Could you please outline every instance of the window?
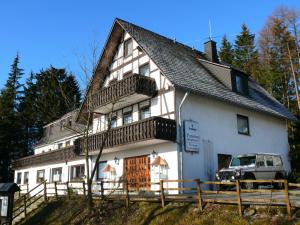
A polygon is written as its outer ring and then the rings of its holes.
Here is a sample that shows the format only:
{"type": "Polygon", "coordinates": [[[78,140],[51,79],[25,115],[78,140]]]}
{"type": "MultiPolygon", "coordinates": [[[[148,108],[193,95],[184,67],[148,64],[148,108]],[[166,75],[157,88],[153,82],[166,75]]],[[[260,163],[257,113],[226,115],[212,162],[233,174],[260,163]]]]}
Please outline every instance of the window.
{"type": "Polygon", "coordinates": [[[244,90],[242,77],[238,75],[235,76],[236,86],[236,91],[239,93],[243,93],[244,90]]]}
{"type": "Polygon", "coordinates": [[[264,167],[265,165],[264,158],[265,157],[261,155],[257,155],[256,158],[256,166],[259,167],[264,167]]]}
{"type": "Polygon", "coordinates": [[[70,146],[70,141],[66,141],[66,147],[70,146]]]}
{"type": "Polygon", "coordinates": [[[17,184],[21,184],[21,181],[22,173],[20,172],[17,173],[17,178],[16,182],[17,184]]]}
{"type": "Polygon", "coordinates": [[[149,118],[151,115],[150,106],[150,102],[149,100],[144,102],[143,102],[139,104],[139,118],[140,120],[143,119],[149,118]]]}
{"type": "Polygon", "coordinates": [[[126,57],[132,54],[133,50],[133,43],[131,38],[127,40],[124,42],[124,57],[126,57]]]}
{"type": "Polygon", "coordinates": [[[273,156],[274,167],[275,166],[282,166],[283,164],[280,156],[273,156]]]}
{"type": "Polygon", "coordinates": [[[37,173],[37,183],[40,183],[44,181],[45,179],[45,170],[38,170],[37,173]]]}
{"type": "Polygon", "coordinates": [[[265,156],[266,164],[268,166],[273,166],[273,157],[271,156],[265,156]]]}
{"type": "Polygon", "coordinates": [[[140,75],[149,76],[150,74],[150,66],[148,62],[147,64],[145,64],[139,67],[139,73],[140,75]]]}
{"type": "Polygon", "coordinates": [[[58,145],[58,149],[61,149],[63,147],[63,143],[59,143],[58,145]]]}
{"type": "Polygon", "coordinates": [[[23,184],[28,184],[29,180],[29,172],[24,172],[24,177],[23,184]]]}
{"type": "Polygon", "coordinates": [[[237,115],[237,125],[238,133],[241,134],[246,135],[250,135],[249,126],[249,122],[248,117],[240,115],[237,115]]]}
{"type": "Polygon", "coordinates": [[[125,125],[129,124],[133,122],[132,107],[126,107],[128,108],[124,108],[123,111],[123,125],[125,125]]]}
{"type": "Polygon", "coordinates": [[[117,126],[117,118],[116,114],[113,114],[111,120],[111,128],[116,128],[117,126]]]}
{"type": "Polygon", "coordinates": [[[52,182],[61,182],[62,173],[62,169],[61,167],[59,168],[53,168],[52,171],[52,182]]]}
{"type": "Polygon", "coordinates": [[[80,180],[84,178],[85,174],[85,166],[86,165],[83,164],[79,165],[71,166],[71,180],[80,180]]]}
{"type": "Polygon", "coordinates": [[[101,161],[103,162],[99,162],[97,169],[97,180],[101,180],[105,178],[105,172],[104,174],[103,170],[105,167],[107,163],[106,161],[101,161]]]}

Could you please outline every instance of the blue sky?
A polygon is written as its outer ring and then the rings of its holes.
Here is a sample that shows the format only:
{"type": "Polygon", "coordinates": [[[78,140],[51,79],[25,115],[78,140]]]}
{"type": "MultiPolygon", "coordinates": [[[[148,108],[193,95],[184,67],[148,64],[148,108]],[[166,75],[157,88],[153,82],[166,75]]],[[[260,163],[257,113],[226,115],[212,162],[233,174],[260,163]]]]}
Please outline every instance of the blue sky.
{"type": "Polygon", "coordinates": [[[120,1],[116,0],[112,1],[87,0],[83,1],[75,0],[28,0],[24,1],[12,0],[2,0],[0,4],[0,89],[5,84],[13,59],[18,51],[20,56],[20,66],[25,70],[24,80],[32,70],[36,72],[51,65],[55,67],[65,67],[76,75],[82,88],[84,88],[85,82],[78,61],[80,57],[89,55],[90,51],[89,45],[94,41],[102,48],[115,17],[121,18],[171,38],[175,38],[179,41],[189,45],[194,45],[197,49],[202,50],[202,45],[209,35],[208,21],[210,20],[212,25],[212,35],[219,44],[223,35],[227,34],[230,39],[234,39],[235,35],[239,33],[241,24],[245,22],[254,33],[258,34],[268,16],[279,6],[283,4],[300,10],[300,0],[251,0],[245,1],[237,0],[183,1],[172,0],[168,1],[158,0],[147,1],[135,0],[120,1]]]}

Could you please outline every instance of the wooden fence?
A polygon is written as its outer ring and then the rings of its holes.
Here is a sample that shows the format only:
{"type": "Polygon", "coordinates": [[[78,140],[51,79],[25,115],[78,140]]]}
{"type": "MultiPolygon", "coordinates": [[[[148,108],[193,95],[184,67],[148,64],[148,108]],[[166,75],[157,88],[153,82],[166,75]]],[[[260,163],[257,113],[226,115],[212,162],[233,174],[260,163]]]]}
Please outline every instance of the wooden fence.
{"type": "MultiPolygon", "coordinates": [[[[292,214],[292,207],[300,207],[300,184],[288,183],[287,180],[243,180],[232,182],[204,181],[200,181],[200,179],[191,179],[189,180],[161,180],[158,182],[147,182],[149,188],[139,189],[134,188],[134,184],[123,181],[100,181],[92,184],[92,193],[94,198],[117,200],[124,200],[127,207],[132,202],[137,201],[160,202],[163,208],[169,202],[192,202],[196,203],[201,211],[206,203],[221,203],[237,205],[238,212],[242,216],[242,205],[277,205],[286,207],[288,216],[290,219],[292,214]],[[269,185],[280,184],[280,189],[267,188],[261,189],[245,189],[244,184],[248,182],[259,184],[269,185]]],[[[87,185],[84,180],[79,182],[67,182],[63,183],[59,182],[49,183],[43,182],[16,201],[23,200],[23,204],[21,204],[13,211],[18,213],[14,214],[14,218],[22,212],[26,213],[26,207],[34,201],[42,197],[47,201],[47,198],[52,197],[58,198],[61,196],[66,196],[70,198],[77,195],[87,195],[87,185]]]]}

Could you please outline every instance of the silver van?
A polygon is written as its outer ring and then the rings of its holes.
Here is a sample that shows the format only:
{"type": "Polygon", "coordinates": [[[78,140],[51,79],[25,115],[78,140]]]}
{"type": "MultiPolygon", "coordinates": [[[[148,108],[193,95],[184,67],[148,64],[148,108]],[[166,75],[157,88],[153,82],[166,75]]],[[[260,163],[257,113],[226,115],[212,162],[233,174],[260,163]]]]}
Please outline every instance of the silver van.
{"type": "MultiPolygon", "coordinates": [[[[244,179],[251,180],[261,180],[284,179],[285,175],[282,158],[279,154],[267,153],[258,153],[256,154],[248,154],[238,155],[232,158],[230,164],[228,168],[224,168],[216,173],[216,181],[232,181],[244,179]]],[[[251,182],[253,183],[248,182],[246,183],[242,183],[244,188],[248,189],[252,189],[257,188],[257,183],[251,182]]],[[[277,188],[282,188],[282,183],[276,183],[277,188]]]]}

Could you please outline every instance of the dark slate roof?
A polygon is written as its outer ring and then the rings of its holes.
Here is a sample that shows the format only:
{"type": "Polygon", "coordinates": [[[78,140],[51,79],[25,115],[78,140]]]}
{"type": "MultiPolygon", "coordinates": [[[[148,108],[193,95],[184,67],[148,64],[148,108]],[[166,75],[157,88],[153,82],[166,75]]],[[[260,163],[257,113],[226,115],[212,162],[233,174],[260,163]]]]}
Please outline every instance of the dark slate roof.
{"type": "Polygon", "coordinates": [[[19,186],[15,183],[0,183],[0,193],[9,192],[15,192],[20,190],[19,186]]]}
{"type": "Polygon", "coordinates": [[[64,115],[60,118],[58,120],[54,121],[51,123],[44,126],[43,135],[41,139],[38,142],[35,147],[43,146],[44,145],[55,142],[55,141],[81,133],[84,129],[83,125],[78,123],[76,123],[76,119],[78,111],[78,109],[76,109],[64,115]],[[70,118],[72,122],[70,127],[68,124],[63,125],[62,130],[61,127],[61,122],[65,121],[66,122],[68,118],[70,118]],[[51,134],[49,131],[51,125],[52,126],[52,130],[51,134]]]}
{"type": "Polygon", "coordinates": [[[195,50],[188,46],[182,44],[133,24],[120,19],[116,19],[116,22],[121,25],[124,30],[128,32],[156,64],[167,78],[178,88],[195,93],[215,98],[233,104],[248,108],[254,110],[271,114],[275,116],[291,120],[296,120],[295,116],[291,113],[260,86],[256,83],[253,79],[249,78],[249,96],[244,96],[234,92],[224,85],[210,72],[204,66],[199,59],[206,59],[205,55],[199,51],[195,50]]]}

